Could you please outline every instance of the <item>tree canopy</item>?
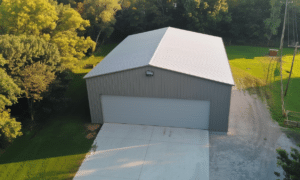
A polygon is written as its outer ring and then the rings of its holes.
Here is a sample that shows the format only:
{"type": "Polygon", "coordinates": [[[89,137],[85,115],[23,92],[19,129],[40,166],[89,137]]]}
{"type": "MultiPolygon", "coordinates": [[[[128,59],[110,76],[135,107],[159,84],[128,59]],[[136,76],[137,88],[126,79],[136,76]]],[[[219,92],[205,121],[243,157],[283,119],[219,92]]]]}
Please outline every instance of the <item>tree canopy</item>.
{"type": "Polygon", "coordinates": [[[25,97],[27,98],[28,102],[28,104],[31,116],[31,120],[33,123],[34,119],[34,110],[33,103],[37,101],[39,101],[43,99],[43,93],[46,92],[50,84],[54,81],[55,77],[55,73],[48,69],[47,65],[43,64],[39,62],[37,62],[33,64],[25,67],[23,71],[21,71],[20,75],[22,83],[22,87],[24,90],[25,97]]]}
{"type": "MultiPolygon", "coordinates": [[[[279,0],[269,0],[265,1],[255,0],[146,0],[124,0],[121,2],[122,10],[118,11],[116,15],[116,23],[114,26],[115,31],[112,35],[113,40],[118,41],[122,40],[127,36],[132,34],[151,30],[170,26],[179,28],[213,35],[220,36],[227,42],[232,42],[236,44],[272,46],[278,45],[280,41],[280,33],[283,25],[284,3],[279,0]]],[[[290,14],[289,20],[286,25],[293,26],[292,15],[300,18],[300,0],[296,0],[288,4],[288,11],[290,14]]],[[[299,21],[295,28],[300,29],[299,21]]],[[[290,30],[290,36],[294,34],[290,30]]]]}
{"type": "Polygon", "coordinates": [[[18,36],[5,34],[7,35],[0,35],[0,52],[7,61],[7,64],[3,67],[5,67],[7,73],[14,78],[16,83],[20,82],[18,79],[20,72],[26,67],[24,66],[30,65],[36,62],[40,62],[45,64],[53,71],[63,71],[61,58],[56,44],[51,43],[46,41],[42,38],[32,35],[22,35],[18,36]]]}
{"type": "Polygon", "coordinates": [[[21,89],[16,85],[14,81],[6,72],[3,67],[7,62],[2,56],[0,53],[0,110],[1,112],[4,108],[5,110],[5,106],[11,106],[12,104],[17,102],[18,98],[21,93],[21,89]]]}
{"type": "Polygon", "coordinates": [[[281,22],[280,14],[281,8],[283,4],[283,3],[280,2],[280,0],[270,0],[270,6],[271,4],[270,13],[270,17],[269,17],[264,20],[266,31],[267,31],[265,35],[266,36],[268,40],[270,40],[272,36],[277,34],[278,32],[278,27],[280,26],[281,22]]]}
{"type": "Polygon", "coordinates": [[[113,26],[114,25],[116,21],[115,16],[116,12],[121,9],[121,4],[120,6],[119,0],[85,0],[83,1],[84,7],[82,15],[82,16],[87,19],[91,22],[91,27],[87,29],[89,34],[93,34],[96,39],[96,43],[98,43],[99,38],[102,32],[103,35],[104,33],[104,37],[109,37],[112,33],[114,29],[113,26]]]}
{"type": "Polygon", "coordinates": [[[89,21],[82,19],[80,14],[68,4],[68,5],[58,4],[57,1],[51,0],[4,0],[0,6],[0,19],[1,23],[0,28],[2,34],[27,35],[33,35],[38,36],[57,45],[62,59],[62,66],[65,68],[72,68],[77,61],[83,57],[85,52],[90,48],[95,49],[95,44],[89,36],[88,38],[78,36],[77,31],[81,31],[85,30],[85,27],[89,26],[89,21]]]}
{"type": "Polygon", "coordinates": [[[52,32],[50,42],[54,43],[58,46],[64,67],[67,68],[73,68],[76,63],[85,56],[85,54],[90,47],[94,52],[96,43],[89,37],[78,36],[78,32],[84,31],[86,27],[90,26],[90,22],[88,20],[84,20],[81,16],[75,9],[71,8],[70,4],[65,5],[61,3],[62,4],[58,4],[55,0],[48,0],[54,6],[59,18],[57,22],[57,28],[52,32]]]}
{"type": "Polygon", "coordinates": [[[48,66],[39,62],[37,62],[33,64],[25,67],[23,71],[20,72],[22,82],[22,86],[24,90],[25,97],[28,99],[32,99],[33,102],[43,100],[42,93],[46,91],[49,85],[55,78],[55,74],[48,69],[48,66]]]}
{"type": "Polygon", "coordinates": [[[3,58],[1,54],[0,55],[0,147],[5,148],[9,142],[10,143],[15,138],[22,135],[21,128],[21,123],[16,121],[16,119],[10,117],[10,110],[5,108],[7,107],[5,106],[10,106],[15,103],[17,103],[18,98],[21,93],[21,89],[15,84],[13,79],[7,74],[3,67],[8,61],[3,58]]]}
{"type": "Polygon", "coordinates": [[[57,14],[55,10],[55,7],[50,4],[47,0],[3,0],[0,6],[0,17],[2,34],[15,34],[17,35],[24,34],[41,35],[43,32],[43,30],[54,30],[56,26],[56,22],[58,19],[57,14]]]}
{"type": "MultiPolygon", "coordinates": [[[[1,70],[0,72],[2,76],[7,78],[0,80],[0,87],[2,82],[5,84],[11,84],[10,87],[4,86],[5,88],[0,91],[2,95],[1,97],[6,94],[10,93],[10,96],[5,95],[16,102],[16,98],[13,93],[14,91],[19,92],[16,90],[21,89],[21,97],[25,97],[28,101],[28,105],[31,111],[31,116],[32,122],[34,118],[33,103],[33,102],[41,100],[43,97],[42,93],[46,92],[48,87],[55,77],[55,73],[59,73],[63,71],[62,64],[59,52],[56,44],[48,42],[42,38],[32,35],[22,35],[18,36],[12,35],[0,35],[0,54],[2,54],[5,60],[1,60],[0,62],[3,62],[3,74],[1,70]],[[14,87],[14,82],[16,84],[14,87]]],[[[6,97],[6,105],[13,105],[9,102],[6,97]]]]}

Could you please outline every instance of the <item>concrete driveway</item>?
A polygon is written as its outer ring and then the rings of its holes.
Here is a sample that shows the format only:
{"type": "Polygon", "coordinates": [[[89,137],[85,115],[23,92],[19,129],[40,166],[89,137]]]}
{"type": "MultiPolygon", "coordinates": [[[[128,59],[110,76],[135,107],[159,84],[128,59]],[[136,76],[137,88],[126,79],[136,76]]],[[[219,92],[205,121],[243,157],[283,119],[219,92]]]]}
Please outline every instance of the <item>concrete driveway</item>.
{"type": "Polygon", "coordinates": [[[74,179],[75,180],[153,180],[209,180],[209,132],[205,130],[178,128],[138,125],[104,123],[94,142],[94,146],[83,162],[74,179]]]}
{"type": "Polygon", "coordinates": [[[232,92],[229,122],[229,128],[228,133],[220,133],[210,132],[209,139],[210,145],[209,149],[210,159],[210,180],[243,180],[247,179],[256,180],[274,180],[278,178],[274,175],[274,171],[280,172],[281,176],[283,173],[282,168],[276,166],[277,158],[276,148],[280,147],[290,153],[290,148],[291,146],[299,150],[299,149],[282,131],[283,129],[271,119],[267,105],[258,99],[256,95],[250,95],[246,92],[234,90],[232,92]]]}

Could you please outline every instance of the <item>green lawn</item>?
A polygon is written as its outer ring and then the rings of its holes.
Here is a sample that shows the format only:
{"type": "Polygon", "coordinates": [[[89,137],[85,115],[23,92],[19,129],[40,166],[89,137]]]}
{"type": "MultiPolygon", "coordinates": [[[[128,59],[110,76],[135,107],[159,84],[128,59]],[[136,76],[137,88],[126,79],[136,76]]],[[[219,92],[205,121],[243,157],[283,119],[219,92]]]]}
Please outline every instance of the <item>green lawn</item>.
{"type": "Polygon", "coordinates": [[[74,175],[89,149],[93,141],[85,138],[86,134],[82,125],[83,118],[67,115],[54,118],[48,120],[54,120],[37,133],[35,137],[31,139],[32,132],[17,139],[14,143],[0,158],[0,179],[12,180],[31,179],[71,179],[74,175]]]}
{"type": "MultiPolygon", "coordinates": [[[[233,75],[236,83],[238,87],[251,91],[259,89],[260,95],[265,96],[267,93],[267,100],[273,119],[279,122],[279,124],[283,126],[283,121],[284,119],[281,114],[280,82],[280,75],[279,73],[280,63],[273,59],[273,61],[266,55],[269,48],[252,47],[244,46],[229,46],[231,47],[226,47],[233,75]],[[266,82],[267,72],[270,62],[271,63],[268,82],[266,82]]],[[[300,112],[300,96],[298,95],[300,90],[300,56],[299,53],[296,57],[289,87],[287,95],[284,99],[285,99],[285,109],[287,110],[300,112]]],[[[284,48],[283,53],[284,56],[283,61],[283,83],[284,91],[286,86],[292,61],[294,48],[284,48]]],[[[300,132],[300,128],[290,128],[298,132],[300,132]]]]}
{"type": "Polygon", "coordinates": [[[88,69],[84,68],[86,64],[90,64],[97,65],[111,50],[115,48],[118,44],[108,44],[110,45],[103,46],[100,51],[96,52],[95,55],[92,56],[88,58],[86,58],[78,63],[76,69],[73,69],[73,72],[76,74],[84,74],[88,73],[91,69],[88,69]]]}
{"type": "MultiPolygon", "coordinates": [[[[228,57],[229,60],[239,59],[243,58],[248,59],[252,59],[255,57],[261,57],[269,54],[269,49],[277,49],[280,47],[269,47],[271,48],[266,47],[262,47],[244,46],[228,46],[227,45],[226,50],[228,57]]],[[[284,47],[283,54],[288,55],[293,55],[293,51],[294,52],[292,48],[285,48],[284,47]]]]}
{"type": "MultiPolygon", "coordinates": [[[[94,131],[90,131],[84,126],[90,122],[90,118],[85,80],[81,78],[91,69],[78,68],[74,70],[72,75],[73,79],[65,95],[73,100],[72,101],[66,111],[60,114],[55,114],[50,117],[44,117],[47,119],[47,123],[34,132],[23,132],[24,135],[16,139],[12,145],[0,156],[0,180],[15,180],[34,179],[38,180],[42,179],[57,180],[72,179],[75,175],[86,155],[90,149],[95,137],[89,140],[87,135],[95,136],[99,129],[99,128],[94,131]]],[[[87,58],[80,63],[84,64],[96,64],[102,60],[107,53],[117,45],[115,44],[106,46],[94,57],[87,58]]]]}

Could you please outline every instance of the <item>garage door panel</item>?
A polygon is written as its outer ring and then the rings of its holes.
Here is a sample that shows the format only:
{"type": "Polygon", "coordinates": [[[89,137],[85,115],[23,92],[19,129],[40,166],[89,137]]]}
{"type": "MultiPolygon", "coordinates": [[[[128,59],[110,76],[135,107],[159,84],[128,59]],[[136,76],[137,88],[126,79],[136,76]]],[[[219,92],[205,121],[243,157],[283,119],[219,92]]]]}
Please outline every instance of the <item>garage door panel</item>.
{"type": "Polygon", "coordinates": [[[161,126],[180,127],[191,128],[208,129],[209,121],[209,112],[210,102],[208,101],[187,100],[177,99],[151,98],[135,97],[115,96],[103,95],[101,98],[104,122],[108,123],[124,123],[133,124],[156,125],[161,126]]]}

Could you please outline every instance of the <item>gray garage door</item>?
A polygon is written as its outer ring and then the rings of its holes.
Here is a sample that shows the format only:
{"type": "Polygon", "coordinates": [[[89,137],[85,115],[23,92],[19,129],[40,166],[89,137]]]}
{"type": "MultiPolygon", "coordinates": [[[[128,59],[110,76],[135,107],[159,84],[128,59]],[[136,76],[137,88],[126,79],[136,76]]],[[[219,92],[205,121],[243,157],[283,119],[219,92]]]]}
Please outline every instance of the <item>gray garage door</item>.
{"type": "Polygon", "coordinates": [[[116,96],[102,95],[101,98],[103,117],[105,123],[120,123],[133,124],[152,125],[174,127],[192,128],[203,129],[208,129],[209,123],[210,101],[187,100],[177,99],[153,98],[134,97],[116,96]]]}

